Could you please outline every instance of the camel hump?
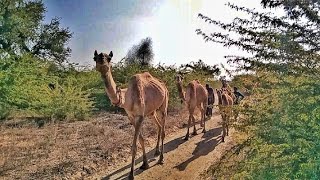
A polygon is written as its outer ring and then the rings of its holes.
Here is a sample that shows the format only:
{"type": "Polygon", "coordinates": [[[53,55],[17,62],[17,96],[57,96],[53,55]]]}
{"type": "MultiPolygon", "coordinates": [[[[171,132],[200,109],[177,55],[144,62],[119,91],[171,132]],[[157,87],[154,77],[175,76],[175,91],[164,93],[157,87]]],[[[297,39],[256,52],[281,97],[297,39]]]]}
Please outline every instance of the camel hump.
{"type": "MultiPolygon", "coordinates": [[[[135,99],[135,100],[138,104],[142,106],[144,105],[144,101],[143,96],[144,98],[143,80],[141,76],[143,75],[144,77],[145,73],[142,74],[138,74],[133,76],[130,81],[132,85],[133,92],[137,92],[135,94],[131,94],[133,95],[133,99],[135,99]]],[[[148,74],[150,75],[149,72],[148,74]]]]}
{"type": "Polygon", "coordinates": [[[148,72],[144,72],[140,74],[139,75],[146,79],[150,79],[154,77],[148,72]]]}
{"type": "Polygon", "coordinates": [[[226,105],[233,105],[233,101],[231,97],[229,95],[224,93],[224,94],[221,95],[222,101],[223,104],[226,105]]]}
{"type": "Polygon", "coordinates": [[[196,87],[195,82],[190,82],[187,87],[186,100],[188,101],[192,100],[193,102],[196,98],[196,87]]]}

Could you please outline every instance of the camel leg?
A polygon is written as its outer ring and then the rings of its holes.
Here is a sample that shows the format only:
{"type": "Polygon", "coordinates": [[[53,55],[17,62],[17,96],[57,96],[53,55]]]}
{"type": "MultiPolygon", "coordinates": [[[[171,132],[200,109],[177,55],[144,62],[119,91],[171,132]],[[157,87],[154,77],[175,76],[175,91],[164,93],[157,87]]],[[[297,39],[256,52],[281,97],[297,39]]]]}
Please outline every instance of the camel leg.
{"type": "Polygon", "coordinates": [[[223,121],[222,124],[222,131],[223,129],[222,136],[222,142],[224,142],[224,140],[226,133],[226,122],[224,121],[226,121],[225,117],[221,120],[223,121]]]}
{"type": "Polygon", "coordinates": [[[226,136],[230,135],[229,134],[229,117],[230,119],[229,115],[226,119],[226,136]]]}
{"type": "Polygon", "coordinates": [[[206,99],[203,103],[203,106],[201,112],[201,118],[203,121],[203,129],[202,133],[205,133],[206,132],[205,125],[205,117],[206,117],[205,113],[207,109],[208,105],[207,106],[207,101],[206,99]]]}
{"type": "Polygon", "coordinates": [[[195,124],[196,126],[196,124],[194,116],[192,114],[193,127],[194,127],[193,131],[193,135],[197,135],[196,128],[195,124]]]}
{"type": "Polygon", "coordinates": [[[204,127],[203,126],[202,114],[202,110],[201,112],[201,116],[200,123],[200,127],[204,127]]]}
{"type": "Polygon", "coordinates": [[[203,120],[203,129],[202,133],[205,133],[206,132],[205,125],[205,109],[204,109],[201,114],[202,117],[201,117],[203,120]]]}
{"type": "Polygon", "coordinates": [[[202,127],[206,126],[204,125],[205,123],[205,111],[207,110],[204,110],[204,111],[200,109],[201,111],[200,112],[201,114],[201,118],[200,123],[201,121],[200,126],[202,127]],[[204,118],[203,119],[203,117],[204,117],[204,118]]]}
{"type": "Polygon", "coordinates": [[[145,170],[149,168],[149,164],[148,163],[146,154],[145,150],[144,141],[142,134],[140,132],[139,138],[139,142],[142,148],[143,152],[143,163],[141,167],[140,168],[140,169],[145,170]]]}
{"type": "Polygon", "coordinates": [[[164,150],[164,146],[165,130],[165,122],[167,115],[166,109],[165,112],[162,113],[161,130],[161,152],[160,157],[158,163],[160,164],[164,164],[164,155],[163,157],[164,150]]]}
{"type": "Polygon", "coordinates": [[[159,145],[160,143],[161,130],[161,126],[157,117],[156,111],[154,114],[154,120],[157,126],[158,130],[158,137],[156,146],[155,151],[155,152],[154,156],[156,157],[160,155],[159,145]]]}
{"type": "Polygon", "coordinates": [[[142,116],[138,116],[138,117],[135,123],[135,132],[133,140],[132,149],[132,157],[131,170],[128,178],[130,179],[128,180],[133,180],[134,178],[134,172],[135,158],[137,151],[137,139],[140,133],[140,129],[143,121],[144,119],[144,117],[142,116]]]}
{"type": "Polygon", "coordinates": [[[191,122],[192,115],[190,114],[189,116],[187,128],[187,132],[185,137],[184,140],[188,140],[189,136],[189,129],[191,122]]]}

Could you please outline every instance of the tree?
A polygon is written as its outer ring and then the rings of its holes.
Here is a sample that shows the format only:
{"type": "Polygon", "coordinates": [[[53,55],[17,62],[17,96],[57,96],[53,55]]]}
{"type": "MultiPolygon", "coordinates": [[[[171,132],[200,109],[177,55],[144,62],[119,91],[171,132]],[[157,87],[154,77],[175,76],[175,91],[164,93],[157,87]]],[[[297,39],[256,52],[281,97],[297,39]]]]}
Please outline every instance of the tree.
{"type": "Polygon", "coordinates": [[[239,179],[243,178],[264,179],[318,179],[320,172],[320,154],[318,150],[320,146],[319,136],[320,128],[319,122],[320,106],[320,76],[320,17],[319,13],[320,1],[316,0],[302,1],[294,0],[261,0],[261,5],[266,10],[270,8],[270,12],[262,12],[228,3],[227,5],[233,10],[247,13],[251,18],[234,18],[233,22],[227,23],[212,19],[202,14],[198,16],[205,21],[227,31],[227,33],[215,32],[209,34],[197,28],[196,33],[203,37],[206,42],[210,41],[221,44],[227,47],[234,46],[253,54],[248,56],[227,56],[229,62],[237,64],[238,70],[250,70],[259,82],[250,98],[252,105],[245,108],[240,125],[237,126],[239,130],[247,133],[248,137],[240,147],[229,156],[230,161],[234,160],[231,156],[245,157],[238,163],[221,163],[218,171],[214,171],[214,176],[239,179]],[[285,16],[278,16],[271,13],[275,8],[283,10],[285,16]],[[230,168],[234,169],[232,173],[224,171],[230,168]],[[230,32],[239,35],[231,37],[230,32]]]}
{"type": "Polygon", "coordinates": [[[72,50],[66,46],[69,40],[72,36],[68,28],[61,28],[58,17],[54,19],[48,24],[44,24],[43,21],[45,10],[44,5],[42,1],[32,1],[14,0],[10,1],[6,0],[0,0],[0,40],[1,56],[12,55],[20,56],[24,53],[29,53],[44,59],[49,59],[59,63],[65,62],[72,50]]]}
{"type": "Polygon", "coordinates": [[[126,61],[129,64],[138,64],[141,66],[147,66],[151,65],[154,55],[152,47],[152,39],[149,37],[146,38],[141,40],[141,41],[138,45],[134,45],[128,52],[127,54],[126,61]]]}
{"type": "Polygon", "coordinates": [[[281,7],[288,13],[283,17],[277,17],[268,13],[260,13],[244,7],[239,7],[229,3],[228,6],[237,11],[243,11],[250,15],[252,19],[235,18],[232,23],[225,23],[211,19],[205,15],[199,14],[199,17],[209,23],[219,26],[223,29],[240,35],[240,38],[232,38],[227,34],[216,32],[209,35],[200,29],[196,30],[197,34],[202,35],[205,40],[220,43],[227,47],[234,46],[238,47],[245,51],[256,54],[252,57],[228,56],[230,62],[239,64],[239,68],[247,70],[257,68],[262,68],[283,73],[299,73],[301,70],[316,73],[315,69],[319,67],[319,55],[315,54],[320,51],[319,43],[320,39],[319,34],[319,17],[317,9],[319,8],[319,2],[305,1],[290,1],[264,0],[260,2],[265,7],[273,8],[281,7]],[[304,18],[308,18],[308,22],[304,22],[304,18]],[[310,60],[310,53],[314,55],[310,60]],[[299,62],[295,61],[299,58],[299,62]]]}
{"type": "Polygon", "coordinates": [[[185,64],[181,65],[180,69],[183,71],[186,71],[188,67],[189,68],[193,71],[196,72],[200,72],[205,74],[206,75],[212,76],[219,75],[221,72],[217,65],[212,66],[204,63],[200,58],[197,62],[193,62],[193,61],[187,64],[185,64]]]}

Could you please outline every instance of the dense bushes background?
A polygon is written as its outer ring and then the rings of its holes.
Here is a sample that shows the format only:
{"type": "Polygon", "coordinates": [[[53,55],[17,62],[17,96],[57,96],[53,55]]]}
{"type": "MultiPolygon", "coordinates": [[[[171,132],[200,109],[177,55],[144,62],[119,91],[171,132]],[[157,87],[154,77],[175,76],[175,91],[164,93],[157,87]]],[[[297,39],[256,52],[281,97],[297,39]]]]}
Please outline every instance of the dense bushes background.
{"type": "MultiPolygon", "coordinates": [[[[49,61],[43,60],[29,54],[24,54],[19,57],[10,57],[2,59],[0,65],[0,81],[1,85],[0,90],[1,93],[0,98],[1,105],[0,114],[0,118],[15,117],[42,117],[48,119],[76,119],[80,120],[89,117],[92,112],[101,110],[112,111],[117,109],[110,104],[109,98],[105,95],[104,86],[99,73],[92,69],[85,69],[79,70],[72,64],[61,66],[49,61]],[[51,89],[49,83],[54,84],[55,88],[51,89]]],[[[161,65],[142,67],[138,64],[127,64],[120,62],[115,64],[112,71],[116,83],[122,87],[126,87],[128,81],[132,75],[148,70],[151,74],[165,82],[170,92],[170,102],[169,109],[172,110],[181,106],[178,97],[175,81],[175,75],[183,69],[171,66],[169,67],[161,65]]],[[[198,79],[204,83],[212,83],[213,75],[206,75],[204,71],[197,71],[189,69],[190,73],[185,75],[186,79],[185,83],[192,79],[198,79]]]]}
{"type": "MultiPolygon", "coordinates": [[[[79,83],[77,74],[72,73],[72,70],[60,70],[57,72],[52,71],[52,66],[56,66],[48,61],[41,60],[29,54],[25,54],[17,58],[5,58],[1,60],[0,68],[1,70],[0,74],[1,92],[0,99],[1,105],[1,112],[0,117],[4,118],[9,116],[16,117],[22,117],[29,116],[58,119],[70,119],[74,118],[79,119],[83,119],[88,116],[93,104],[93,103],[89,97],[90,93],[89,88],[84,87],[86,84],[79,83]],[[51,83],[55,85],[55,89],[50,89],[48,85],[51,83]],[[59,76],[59,74],[64,74],[63,76],[59,76]]],[[[57,69],[60,67],[54,67],[57,69]]]]}

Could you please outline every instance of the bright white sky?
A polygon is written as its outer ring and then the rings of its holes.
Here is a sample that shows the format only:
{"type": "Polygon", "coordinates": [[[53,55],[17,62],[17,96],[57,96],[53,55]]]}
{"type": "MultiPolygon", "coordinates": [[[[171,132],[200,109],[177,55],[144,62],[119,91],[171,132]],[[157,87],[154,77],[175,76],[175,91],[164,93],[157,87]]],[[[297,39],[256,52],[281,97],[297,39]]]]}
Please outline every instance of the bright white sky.
{"type": "Polygon", "coordinates": [[[243,53],[236,49],[228,49],[212,42],[205,42],[200,35],[196,35],[195,31],[198,27],[208,32],[220,31],[220,30],[198,18],[198,13],[201,13],[213,19],[225,22],[230,22],[233,18],[242,15],[224,5],[228,2],[234,3],[251,8],[261,9],[260,4],[260,0],[138,0],[133,3],[129,4],[131,0],[107,1],[96,0],[89,3],[85,1],[83,6],[79,5],[71,11],[68,9],[62,11],[60,7],[69,6],[65,1],[45,1],[48,12],[45,19],[49,19],[55,16],[61,17],[62,25],[69,27],[74,34],[70,44],[72,51],[71,61],[86,65],[93,65],[93,52],[95,49],[99,51],[108,52],[112,50],[114,54],[114,62],[118,61],[124,57],[129,49],[135,44],[139,43],[144,38],[151,37],[153,41],[153,47],[155,55],[154,62],[156,64],[160,62],[169,65],[176,64],[178,65],[201,59],[206,63],[212,65],[226,62],[222,56],[243,53]],[[92,4],[96,4],[94,8],[88,9],[92,4]],[[91,12],[95,10],[96,8],[97,12],[91,12]]]}
{"type": "Polygon", "coordinates": [[[195,29],[200,28],[208,33],[216,31],[220,31],[220,29],[206,23],[197,17],[199,12],[214,19],[224,21],[231,21],[237,14],[224,5],[227,1],[222,0],[216,1],[218,0],[172,0],[170,1],[165,1],[161,6],[158,12],[154,16],[145,18],[139,24],[139,30],[136,37],[133,42],[139,42],[140,39],[146,36],[150,36],[154,41],[155,62],[161,62],[167,64],[180,64],[201,59],[205,62],[211,65],[224,62],[223,56],[236,51],[235,49],[231,50],[221,46],[221,45],[210,42],[205,42],[200,35],[195,34],[195,29]]]}

